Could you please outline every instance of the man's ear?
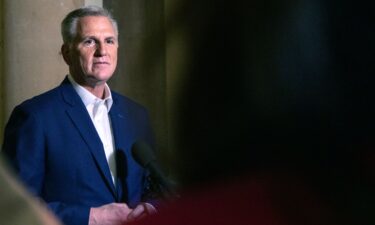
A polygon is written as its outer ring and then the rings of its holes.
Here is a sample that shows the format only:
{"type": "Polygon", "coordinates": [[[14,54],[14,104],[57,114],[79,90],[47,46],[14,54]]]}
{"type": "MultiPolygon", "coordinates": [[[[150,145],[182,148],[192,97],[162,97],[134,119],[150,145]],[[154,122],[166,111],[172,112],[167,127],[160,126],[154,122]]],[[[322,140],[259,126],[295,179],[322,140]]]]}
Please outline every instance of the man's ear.
{"type": "Polygon", "coordinates": [[[70,57],[70,46],[67,44],[63,44],[61,47],[61,53],[63,57],[63,58],[67,65],[70,65],[71,62],[70,57]]]}

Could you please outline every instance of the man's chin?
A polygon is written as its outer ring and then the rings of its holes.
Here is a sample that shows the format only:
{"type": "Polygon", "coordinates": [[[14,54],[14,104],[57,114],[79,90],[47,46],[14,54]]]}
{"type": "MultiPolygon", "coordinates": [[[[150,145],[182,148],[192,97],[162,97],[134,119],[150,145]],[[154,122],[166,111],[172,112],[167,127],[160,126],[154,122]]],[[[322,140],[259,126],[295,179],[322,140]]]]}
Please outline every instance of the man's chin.
{"type": "Polygon", "coordinates": [[[111,77],[111,75],[90,75],[92,76],[87,76],[86,79],[86,83],[90,84],[90,86],[96,86],[105,84],[111,77]]]}

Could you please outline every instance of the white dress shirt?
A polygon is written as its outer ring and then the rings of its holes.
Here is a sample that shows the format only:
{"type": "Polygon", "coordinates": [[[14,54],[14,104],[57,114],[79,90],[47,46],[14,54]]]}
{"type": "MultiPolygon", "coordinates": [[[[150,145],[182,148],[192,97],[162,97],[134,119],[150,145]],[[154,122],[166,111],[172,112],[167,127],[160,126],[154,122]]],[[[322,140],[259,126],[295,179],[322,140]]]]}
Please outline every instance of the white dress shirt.
{"type": "Polygon", "coordinates": [[[116,187],[116,164],[114,146],[114,141],[110,118],[108,114],[113,103],[111,93],[108,85],[105,83],[104,95],[104,99],[100,99],[94,95],[86,89],[75,82],[71,75],[68,75],[68,79],[72,84],[77,93],[82,100],[87,110],[94,125],[103,145],[106,157],[112,177],[112,181],[116,187]]]}

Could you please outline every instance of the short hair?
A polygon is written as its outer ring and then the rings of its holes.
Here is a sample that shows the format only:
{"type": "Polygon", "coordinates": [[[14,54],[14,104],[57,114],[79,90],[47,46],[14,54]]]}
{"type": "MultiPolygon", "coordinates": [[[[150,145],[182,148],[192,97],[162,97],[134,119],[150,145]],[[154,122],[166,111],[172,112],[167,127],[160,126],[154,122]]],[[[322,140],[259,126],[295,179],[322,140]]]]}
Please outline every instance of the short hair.
{"type": "Polygon", "coordinates": [[[107,10],[101,7],[97,6],[85,6],[72,11],[65,17],[61,23],[61,33],[64,45],[65,44],[67,44],[72,43],[77,34],[77,26],[79,19],[88,16],[103,16],[108,18],[112,24],[114,29],[116,33],[117,36],[118,34],[118,26],[116,21],[113,17],[111,13],[107,10]]]}

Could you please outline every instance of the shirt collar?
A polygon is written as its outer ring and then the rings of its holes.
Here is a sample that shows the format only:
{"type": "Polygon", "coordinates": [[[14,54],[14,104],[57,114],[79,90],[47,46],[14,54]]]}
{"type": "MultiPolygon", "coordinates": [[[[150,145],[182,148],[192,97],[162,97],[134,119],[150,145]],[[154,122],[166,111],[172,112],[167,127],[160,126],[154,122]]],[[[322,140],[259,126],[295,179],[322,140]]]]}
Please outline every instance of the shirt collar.
{"type": "Polygon", "coordinates": [[[104,95],[106,97],[103,99],[101,99],[97,97],[90,92],[82,86],[77,83],[69,73],[68,78],[71,83],[72,83],[73,87],[82,100],[84,104],[86,107],[91,104],[96,104],[99,102],[104,101],[105,104],[107,108],[108,113],[112,107],[113,101],[111,93],[109,86],[105,83],[104,95]]]}

